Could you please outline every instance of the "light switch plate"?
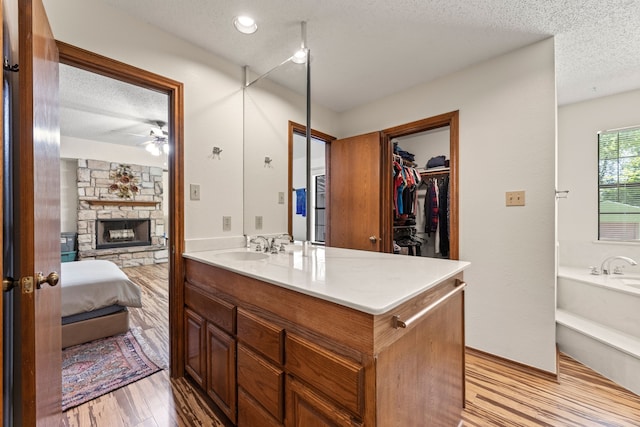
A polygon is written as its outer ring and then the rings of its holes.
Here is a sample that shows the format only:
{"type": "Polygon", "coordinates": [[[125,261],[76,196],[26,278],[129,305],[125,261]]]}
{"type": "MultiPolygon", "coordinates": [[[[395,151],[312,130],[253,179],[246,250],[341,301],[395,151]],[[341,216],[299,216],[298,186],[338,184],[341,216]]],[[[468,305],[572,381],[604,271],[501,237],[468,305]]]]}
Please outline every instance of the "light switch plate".
{"type": "Polygon", "coordinates": [[[198,184],[190,184],[190,200],[200,200],[200,185],[198,184]]]}
{"type": "Polygon", "coordinates": [[[261,216],[255,216],[255,229],[258,230],[262,230],[263,224],[263,217],[261,216]]]}
{"type": "Polygon", "coordinates": [[[279,192],[278,195],[278,204],[284,204],[284,192],[279,192]]]}
{"type": "Polygon", "coordinates": [[[521,191],[516,191],[506,192],[506,206],[510,207],[511,206],[525,206],[525,191],[523,190],[521,191]]]}

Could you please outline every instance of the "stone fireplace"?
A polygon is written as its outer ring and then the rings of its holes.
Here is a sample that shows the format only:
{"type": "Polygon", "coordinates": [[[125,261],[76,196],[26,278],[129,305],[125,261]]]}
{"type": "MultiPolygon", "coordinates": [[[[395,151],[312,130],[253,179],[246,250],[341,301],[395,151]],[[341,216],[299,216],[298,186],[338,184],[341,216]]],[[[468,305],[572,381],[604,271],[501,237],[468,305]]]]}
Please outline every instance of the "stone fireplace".
{"type": "Polygon", "coordinates": [[[125,165],[136,188],[128,197],[121,197],[122,191],[114,191],[114,177],[122,168],[123,164],[79,158],[77,171],[78,197],[78,259],[108,259],[122,267],[168,262],[163,205],[162,168],[137,165],[125,165]]]}

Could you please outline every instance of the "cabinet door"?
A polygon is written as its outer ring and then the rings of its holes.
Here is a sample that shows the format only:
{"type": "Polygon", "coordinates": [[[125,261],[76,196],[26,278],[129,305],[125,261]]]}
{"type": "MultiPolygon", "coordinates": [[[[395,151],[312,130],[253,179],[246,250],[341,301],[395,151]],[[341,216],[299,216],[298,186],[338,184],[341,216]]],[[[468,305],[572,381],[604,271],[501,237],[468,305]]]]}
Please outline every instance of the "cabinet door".
{"type": "MultiPolygon", "coordinates": [[[[373,133],[332,141],[328,149],[327,182],[328,187],[327,196],[327,246],[374,251],[383,251],[384,247],[382,240],[383,220],[382,157],[383,150],[380,132],[373,133]]],[[[385,209],[391,210],[391,206],[384,206],[385,209]]]]}
{"type": "Polygon", "coordinates": [[[292,377],[288,376],[286,382],[286,414],[285,427],[347,427],[362,426],[361,422],[355,419],[348,413],[323,398],[317,393],[292,377]]]}
{"type": "Polygon", "coordinates": [[[284,385],[283,379],[284,375],[283,371],[252,351],[246,347],[238,345],[237,370],[237,377],[238,386],[242,388],[258,402],[276,419],[281,422],[283,419],[284,405],[283,401],[284,397],[283,389],[284,385]]]}
{"type": "Polygon", "coordinates": [[[185,370],[194,380],[199,386],[204,387],[203,383],[205,376],[205,371],[206,367],[205,362],[205,320],[196,313],[188,309],[185,309],[185,370]]]}
{"type": "Polygon", "coordinates": [[[207,359],[207,374],[206,389],[207,393],[234,424],[236,423],[236,344],[234,338],[230,336],[212,324],[208,323],[206,331],[207,359]]]}

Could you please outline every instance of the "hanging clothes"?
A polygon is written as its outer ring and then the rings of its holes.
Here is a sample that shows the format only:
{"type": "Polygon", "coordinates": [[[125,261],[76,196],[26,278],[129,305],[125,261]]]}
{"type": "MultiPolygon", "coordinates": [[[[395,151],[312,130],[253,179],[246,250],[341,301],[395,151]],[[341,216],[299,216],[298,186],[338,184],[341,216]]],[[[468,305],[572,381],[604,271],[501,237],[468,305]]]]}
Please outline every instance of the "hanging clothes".
{"type": "Polygon", "coordinates": [[[449,241],[449,177],[447,176],[440,181],[439,192],[439,251],[443,257],[448,257],[450,248],[449,241]]]}
{"type": "Polygon", "coordinates": [[[302,188],[301,189],[297,189],[295,190],[296,196],[296,214],[302,215],[304,218],[306,215],[306,189],[302,188]]]}
{"type": "Polygon", "coordinates": [[[433,179],[427,180],[427,192],[424,205],[425,227],[424,231],[429,235],[437,230],[438,220],[438,200],[435,183],[433,179]]]}

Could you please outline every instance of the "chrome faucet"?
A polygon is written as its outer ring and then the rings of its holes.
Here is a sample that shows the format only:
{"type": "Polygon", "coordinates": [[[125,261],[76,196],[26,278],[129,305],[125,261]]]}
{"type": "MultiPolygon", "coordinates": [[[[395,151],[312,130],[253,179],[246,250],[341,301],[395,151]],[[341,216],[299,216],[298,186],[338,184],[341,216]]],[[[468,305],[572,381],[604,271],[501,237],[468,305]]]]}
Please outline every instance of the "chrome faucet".
{"type": "MultiPolygon", "coordinates": [[[[637,265],[637,262],[630,258],[625,256],[612,256],[607,258],[602,262],[601,267],[601,273],[607,275],[611,274],[610,271],[610,266],[611,262],[618,259],[626,262],[633,266],[637,265]]],[[[616,274],[623,274],[616,269],[614,272],[616,274]]]]}
{"type": "Polygon", "coordinates": [[[263,250],[260,244],[259,240],[265,241],[264,242],[264,252],[268,252],[270,248],[270,246],[269,242],[267,238],[263,236],[257,236],[250,240],[251,243],[256,243],[256,251],[259,252],[263,250]]]}

